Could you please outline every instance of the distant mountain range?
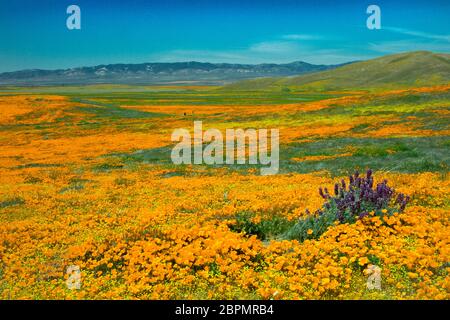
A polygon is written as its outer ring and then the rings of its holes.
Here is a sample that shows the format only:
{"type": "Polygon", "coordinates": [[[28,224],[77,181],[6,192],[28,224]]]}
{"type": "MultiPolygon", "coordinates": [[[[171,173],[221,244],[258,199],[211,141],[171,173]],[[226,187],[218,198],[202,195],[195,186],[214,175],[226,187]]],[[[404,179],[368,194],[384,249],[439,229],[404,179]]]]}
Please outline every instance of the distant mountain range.
{"type": "Polygon", "coordinates": [[[393,88],[415,86],[426,86],[450,83],[450,54],[441,54],[424,51],[418,51],[384,56],[379,58],[353,63],[329,70],[323,71],[291,77],[277,78],[269,78],[248,80],[235,83],[225,86],[222,90],[278,90],[291,88],[309,90],[346,90],[372,88],[393,88]]]}
{"type": "Polygon", "coordinates": [[[278,90],[288,88],[311,90],[335,90],[384,87],[415,86],[424,86],[438,84],[450,83],[450,55],[434,53],[426,51],[418,51],[384,56],[374,59],[338,65],[315,65],[300,61],[284,64],[239,64],[217,63],[187,62],[164,63],[114,64],[55,70],[41,70],[37,69],[12,72],[0,73],[0,85],[16,85],[20,86],[45,85],[119,84],[159,85],[168,84],[224,85],[223,90],[278,90]]]}
{"type": "Polygon", "coordinates": [[[296,75],[332,69],[341,65],[316,65],[299,61],[285,64],[239,64],[217,63],[187,62],[163,63],[121,64],[97,65],[99,66],[54,70],[43,70],[37,69],[0,73],[0,85],[67,85],[98,84],[102,83],[109,84],[168,84],[172,83],[213,84],[224,84],[250,78],[269,77],[278,77],[296,75]]]}

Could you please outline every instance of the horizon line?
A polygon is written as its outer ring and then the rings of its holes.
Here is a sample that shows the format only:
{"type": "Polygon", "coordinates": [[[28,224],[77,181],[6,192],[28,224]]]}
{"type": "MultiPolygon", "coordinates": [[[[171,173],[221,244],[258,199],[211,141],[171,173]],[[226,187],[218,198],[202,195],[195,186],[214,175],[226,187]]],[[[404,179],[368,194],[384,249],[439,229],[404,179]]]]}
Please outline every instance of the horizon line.
{"type": "Polygon", "coordinates": [[[157,64],[171,64],[194,63],[204,64],[227,65],[244,65],[248,66],[269,65],[287,65],[300,62],[315,66],[341,66],[347,64],[371,60],[388,56],[404,54],[411,53],[420,53],[443,54],[449,54],[444,52],[436,52],[429,50],[416,50],[412,51],[405,51],[396,53],[392,53],[378,56],[373,58],[356,60],[347,61],[342,63],[334,64],[316,64],[304,61],[305,60],[295,60],[290,62],[284,63],[269,62],[255,63],[243,63],[221,62],[198,61],[194,60],[178,61],[156,61],[152,62],[130,63],[123,62],[111,63],[105,63],[93,65],[88,65],[72,67],[60,68],[53,69],[47,68],[39,68],[17,69],[18,70],[0,72],[0,75],[5,74],[28,71],[53,71],[72,70],[86,68],[91,68],[104,66],[121,65],[134,65],[157,64]]]}

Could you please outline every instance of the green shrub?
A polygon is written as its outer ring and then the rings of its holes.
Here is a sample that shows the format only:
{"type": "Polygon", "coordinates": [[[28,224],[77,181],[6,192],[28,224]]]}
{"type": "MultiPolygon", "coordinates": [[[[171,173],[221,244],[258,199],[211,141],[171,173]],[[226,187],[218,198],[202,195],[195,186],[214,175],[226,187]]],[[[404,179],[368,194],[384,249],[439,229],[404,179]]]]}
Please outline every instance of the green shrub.
{"type": "Polygon", "coordinates": [[[270,239],[275,237],[286,232],[290,228],[293,226],[293,222],[287,220],[286,218],[278,216],[274,216],[269,219],[261,219],[261,221],[257,223],[253,221],[254,214],[247,212],[242,212],[236,216],[236,223],[230,226],[230,230],[237,232],[242,232],[248,235],[256,235],[259,239],[264,240],[270,239]]]}

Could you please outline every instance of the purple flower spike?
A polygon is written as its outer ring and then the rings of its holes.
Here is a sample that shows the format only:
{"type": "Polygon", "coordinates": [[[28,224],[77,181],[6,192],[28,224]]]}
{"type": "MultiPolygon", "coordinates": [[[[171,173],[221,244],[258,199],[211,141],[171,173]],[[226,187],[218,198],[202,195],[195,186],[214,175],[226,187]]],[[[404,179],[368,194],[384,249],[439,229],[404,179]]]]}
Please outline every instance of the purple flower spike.
{"type": "Polygon", "coordinates": [[[319,191],[319,193],[322,198],[326,199],[326,198],[323,192],[323,190],[320,186],[319,191]]]}

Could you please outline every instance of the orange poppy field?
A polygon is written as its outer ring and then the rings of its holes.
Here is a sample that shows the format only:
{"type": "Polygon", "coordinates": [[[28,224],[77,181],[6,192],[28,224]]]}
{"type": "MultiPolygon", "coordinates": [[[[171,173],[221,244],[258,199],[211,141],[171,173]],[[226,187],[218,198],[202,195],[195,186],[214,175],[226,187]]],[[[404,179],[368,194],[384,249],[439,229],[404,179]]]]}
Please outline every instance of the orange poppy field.
{"type": "Polygon", "coordinates": [[[0,98],[0,299],[450,299],[449,197],[450,191],[449,163],[450,157],[450,85],[364,91],[302,91],[232,92],[219,87],[198,86],[113,86],[94,85],[85,87],[1,88],[0,98]],[[280,138],[280,161],[278,174],[261,176],[257,165],[176,165],[171,162],[171,133],[178,128],[192,129],[196,120],[202,120],[204,129],[253,128],[278,128],[280,138]],[[318,188],[332,190],[336,182],[347,181],[356,170],[363,176],[371,168],[376,185],[385,179],[396,193],[407,195],[409,200],[405,208],[385,215],[370,210],[351,223],[336,221],[320,234],[311,226],[302,237],[289,236],[291,230],[304,216],[323,208],[324,201],[318,188]],[[82,285],[75,291],[67,286],[69,266],[78,266],[82,285]],[[372,270],[370,265],[380,268],[381,288],[368,289],[367,280],[372,270]]]}

